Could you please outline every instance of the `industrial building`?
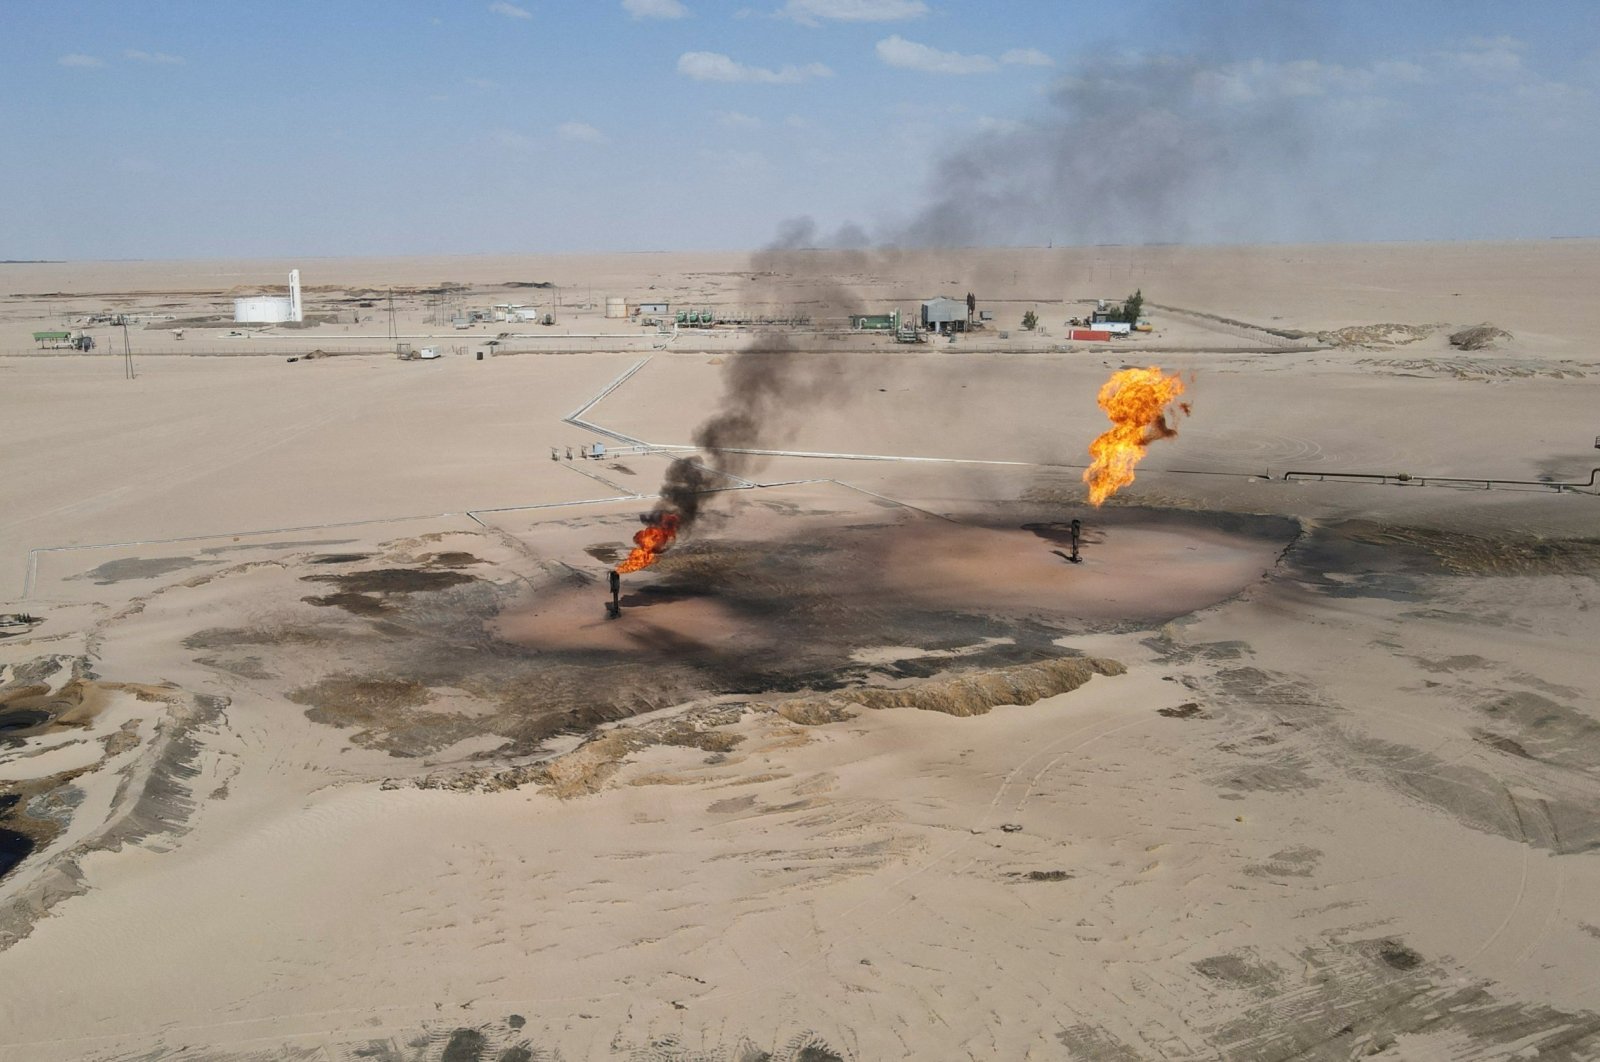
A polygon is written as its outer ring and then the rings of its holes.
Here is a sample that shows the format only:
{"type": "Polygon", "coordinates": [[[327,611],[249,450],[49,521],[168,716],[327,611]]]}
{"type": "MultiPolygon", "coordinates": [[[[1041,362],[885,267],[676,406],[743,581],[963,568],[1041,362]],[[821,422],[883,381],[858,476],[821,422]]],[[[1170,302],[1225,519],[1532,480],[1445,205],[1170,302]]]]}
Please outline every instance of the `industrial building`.
{"type": "Polygon", "coordinates": [[[303,322],[303,314],[299,272],[296,268],[289,273],[289,296],[256,296],[234,299],[234,322],[239,323],[270,323],[303,322]]]}
{"type": "Polygon", "coordinates": [[[969,324],[969,312],[967,300],[941,296],[921,302],[921,323],[923,328],[931,332],[965,332],[969,324]]]}
{"type": "Polygon", "coordinates": [[[480,311],[473,311],[468,315],[475,320],[514,323],[538,323],[542,314],[537,306],[522,304],[498,303],[493,305],[487,313],[480,311]]]}

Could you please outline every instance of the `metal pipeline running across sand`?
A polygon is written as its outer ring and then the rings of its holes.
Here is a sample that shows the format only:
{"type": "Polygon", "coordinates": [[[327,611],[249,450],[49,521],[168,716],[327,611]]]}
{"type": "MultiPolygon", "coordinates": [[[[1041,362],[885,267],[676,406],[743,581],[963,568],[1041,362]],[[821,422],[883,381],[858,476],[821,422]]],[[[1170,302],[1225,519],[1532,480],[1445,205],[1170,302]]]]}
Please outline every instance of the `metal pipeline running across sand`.
{"type": "MultiPolygon", "coordinates": [[[[512,506],[482,508],[427,515],[391,517],[133,541],[35,548],[28,551],[22,601],[30,598],[36,582],[38,554],[44,553],[171,544],[227,538],[331,529],[464,516],[487,528],[476,514],[523,511],[657,499],[655,494],[629,493],[610,497],[512,506]]],[[[1594,468],[1586,481],[1554,481],[1424,476],[1401,474],[1294,471],[1281,472],[1279,482],[1315,480],[1465,488],[1523,490],[1531,488],[1590,494],[1600,480],[1600,468],[1594,468]]],[[[725,453],[810,459],[997,466],[1051,469],[1082,469],[1083,465],[1038,462],[741,448],[722,448],[725,453]]],[[[630,444],[639,453],[665,453],[692,451],[697,447],[672,444],[653,444],[583,420],[584,415],[642,370],[652,358],[646,357],[626,370],[581,407],[563,418],[563,422],[630,444]]],[[[708,489],[699,493],[713,493],[819,483],[830,483],[915,509],[905,503],[829,477],[757,483],[722,472],[738,486],[708,489]]],[[[1273,481],[1271,474],[1183,469],[1144,469],[1145,474],[1210,475],[1273,481]]],[[[615,489],[622,489],[604,478],[587,472],[583,473],[615,489]]]]}
{"type": "Polygon", "coordinates": [[[1588,481],[1562,481],[1528,480],[1464,477],[1419,476],[1406,473],[1368,473],[1289,471],[1282,473],[1282,481],[1325,480],[1368,482],[1382,484],[1461,487],[1471,487],[1482,490],[1537,488],[1552,490],[1557,493],[1572,491],[1588,493],[1584,488],[1596,488],[1600,468],[1592,469],[1588,481]]]}

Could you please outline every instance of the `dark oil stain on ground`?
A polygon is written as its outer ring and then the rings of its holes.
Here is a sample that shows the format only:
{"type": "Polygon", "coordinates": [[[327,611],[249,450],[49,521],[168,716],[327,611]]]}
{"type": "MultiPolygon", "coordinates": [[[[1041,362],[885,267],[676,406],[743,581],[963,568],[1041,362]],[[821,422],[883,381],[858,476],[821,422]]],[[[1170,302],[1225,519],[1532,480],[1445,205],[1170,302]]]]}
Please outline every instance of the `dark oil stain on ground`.
{"type": "Polygon", "coordinates": [[[369,595],[356,593],[336,593],[331,595],[308,596],[301,599],[306,603],[323,607],[338,607],[355,615],[366,616],[373,616],[381,614],[389,610],[388,604],[381,598],[369,595]]]}
{"type": "Polygon", "coordinates": [[[446,551],[430,555],[425,558],[426,563],[433,567],[442,568],[460,568],[483,564],[483,560],[470,553],[461,551],[446,551]]]}
{"type": "Polygon", "coordinates": [[[34,842],[24,834],[0,828],[0,878],[2,878],[31,854],[35,847],[34,842]]]}
{"type": "Polygon", "coordinates": [[[18,709],[9,711],[0,711],[0,734],[29,730],[51,721],[52,717],[50,712],[37,709],[18,709]]]}
{"type": "Polygon", "coordinates": [[[154,578],[190,567],[200,562],[195,558],[184,556],[159,558],[127,558],[107,562],[68,579],[90,579],[97,585],[111,585],[122,581],[154,578]]]}
{"type": "Polygon", "coordinates": [[[487,1045],[487,1038],[476,1029],[462,1028],[453,1032],[440,1057],[440,1062],[482,1062],[484,1049],[487,1045]]]}
{"type": "Polygon", "coordinates": [[[1297,577],[1323,594],[1334,597],[1373,597],[1405,602],[1426,600],[1425,578],[1441,576],[1556,575],[1590,575],[1600,572],[1600,538],[1549,539],[1517,532],[1490,537],[1452,530],[1387,525],[1363,520],[1351,520],[1320,525],[1294,546],[1288,556],[1297,577]]]}
{"type": "Polygon", "coordinates": [[[303,576],[302,581],[332,583],[343,593],[388,593],[403,594],[436,591],[473,581],[474,576],[451,571],[437,571],[406,568],[387,568],[368,571],[336,574],[303,576]]]}
{"type": "Polygon", "coordinates": [[[1379,947],[1379,957],[1389,966],[1398,970],[1412,970],[1421,965],[1423,960],[1419,954],[1397,940],[1391,939],[1382,942],[1379,947]]]}
{"type": "MultiPolygon", "coordinates": [[[[359,727],[358,742],[405,756],[428,755],[475,733],[504,739],[492,756],[535,752],[548,739],[705,696],[824,691],[1038,663],[1078,655],[1054,643],[1063,636],[1106,627],[1032,608],[1007,611],[980,601],[963,610],[929,605],[885,584],[886,558],[901,546],[892,527],[880,524],[812,529],[786,537],[759,541],[711,537],[682,542],[645,578],[624,581],[622,620],[633,642],[626,650],[508,643],[493,634],[494,621],[547,595],[592,587],[596,621],[603,615],[604,579],[552,561],[531,572],[485,567],[474,574],[426,566],[299,576],[334,591],[307,601],[344,610],[354,618],[304,629],[211,630],[190,637],[190,648],[232,647],[259,658],[256,669],[281,675],[293,669],[275,665],[274,654],[315,643],[360,664],[289,693],[323,723],[359,727]],[[714,602],[733,635],[712,642],[671,628],[669,606],[697,599],[714,602]],[[468,710],[432,708],[409,691],[447,688],[478,702],[468,710]],[[854,659],[860,649],[887,645],[916,647],[922,654],[878,665],[854,659]],[[349,694],[379,681],[402,684],[401,698],[349,694]]],[[[1256,520],[1225,513],[1156,518],[1160,525],[1230,530],[1276,541],[1290,542],[1297,524],[1276,518],[1256,520]]],[[[975,527],[1011,529],[1059,511],[1009,504],[984,515],[975,527]]],[[[1139,523],[1142,515],[1126,509],[1099,523],[1139,523]]],[[[615,543],[590,548],[590,556],[609,557],[615,543]]]]}
{"type": "MultiPolygon", "coordinates": [[[[389,568],[369,571],[301,576],[302,581],[332,583],[338,586],[338,592],[326,595],[312,595],[301,599],[306,603],[324,607],[338,607],[357,616],[375,616],[391,610],[390,596],[439,591],[474,581],[477,577],[451,570],[389,568]]],[[[477,558],[465,553],[436,554],[434,562],[450,567],[481,563],[477,558]]]]}

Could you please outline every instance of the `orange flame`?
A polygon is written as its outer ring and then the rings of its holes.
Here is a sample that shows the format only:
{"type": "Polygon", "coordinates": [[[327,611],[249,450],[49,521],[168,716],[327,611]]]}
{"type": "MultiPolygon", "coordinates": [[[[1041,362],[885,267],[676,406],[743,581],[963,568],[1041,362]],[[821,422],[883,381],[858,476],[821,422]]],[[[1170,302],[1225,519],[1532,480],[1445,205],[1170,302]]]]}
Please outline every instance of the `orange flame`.
{"type": "Polygon", "coordinates": [[[635,533],[633,540],[635,545],[627,557],[614,569],[620,574],[635,572],[653,565],[675,540],[680,520],[679,514],[669,512],[651,514],[648,524],[635,533]]]}
{"type": "MultiPolygon", "coordinates": [[[[1177,435],[1176,428],[1168,423],[1167,407],[1184,393],[1184,385],[1177,375],[1164,375],[1159,366],[1145,369],[1131,368],[1116,372],[1100,389],[1097,400],[1114,426],[1094,440],[1089,448],[1093,461],[1082,477],[1089,486],[1089,502],[1097,507],[1118,490],[1134,481],[1134,467],[1142,459],[1150,442],[1177,435]]],[[[1178,408],[1186,415],[1189,411],[1189,403],[1181,403],[1178,408]]]]}

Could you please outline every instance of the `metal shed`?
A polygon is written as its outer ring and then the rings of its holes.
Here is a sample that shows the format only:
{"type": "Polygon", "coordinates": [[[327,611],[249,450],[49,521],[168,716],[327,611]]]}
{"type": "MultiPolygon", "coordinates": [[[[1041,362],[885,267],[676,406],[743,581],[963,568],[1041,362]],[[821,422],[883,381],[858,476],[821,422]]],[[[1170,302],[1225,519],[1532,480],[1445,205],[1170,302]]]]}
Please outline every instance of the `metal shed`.
{"type": "Polygon", "coordinates": [[[963,331],[967,328],[968,315],[967,304],[964,299],[955,299],[941,296],[921,302],[921,320],[923,327],[931,331],[963,331]]]}

